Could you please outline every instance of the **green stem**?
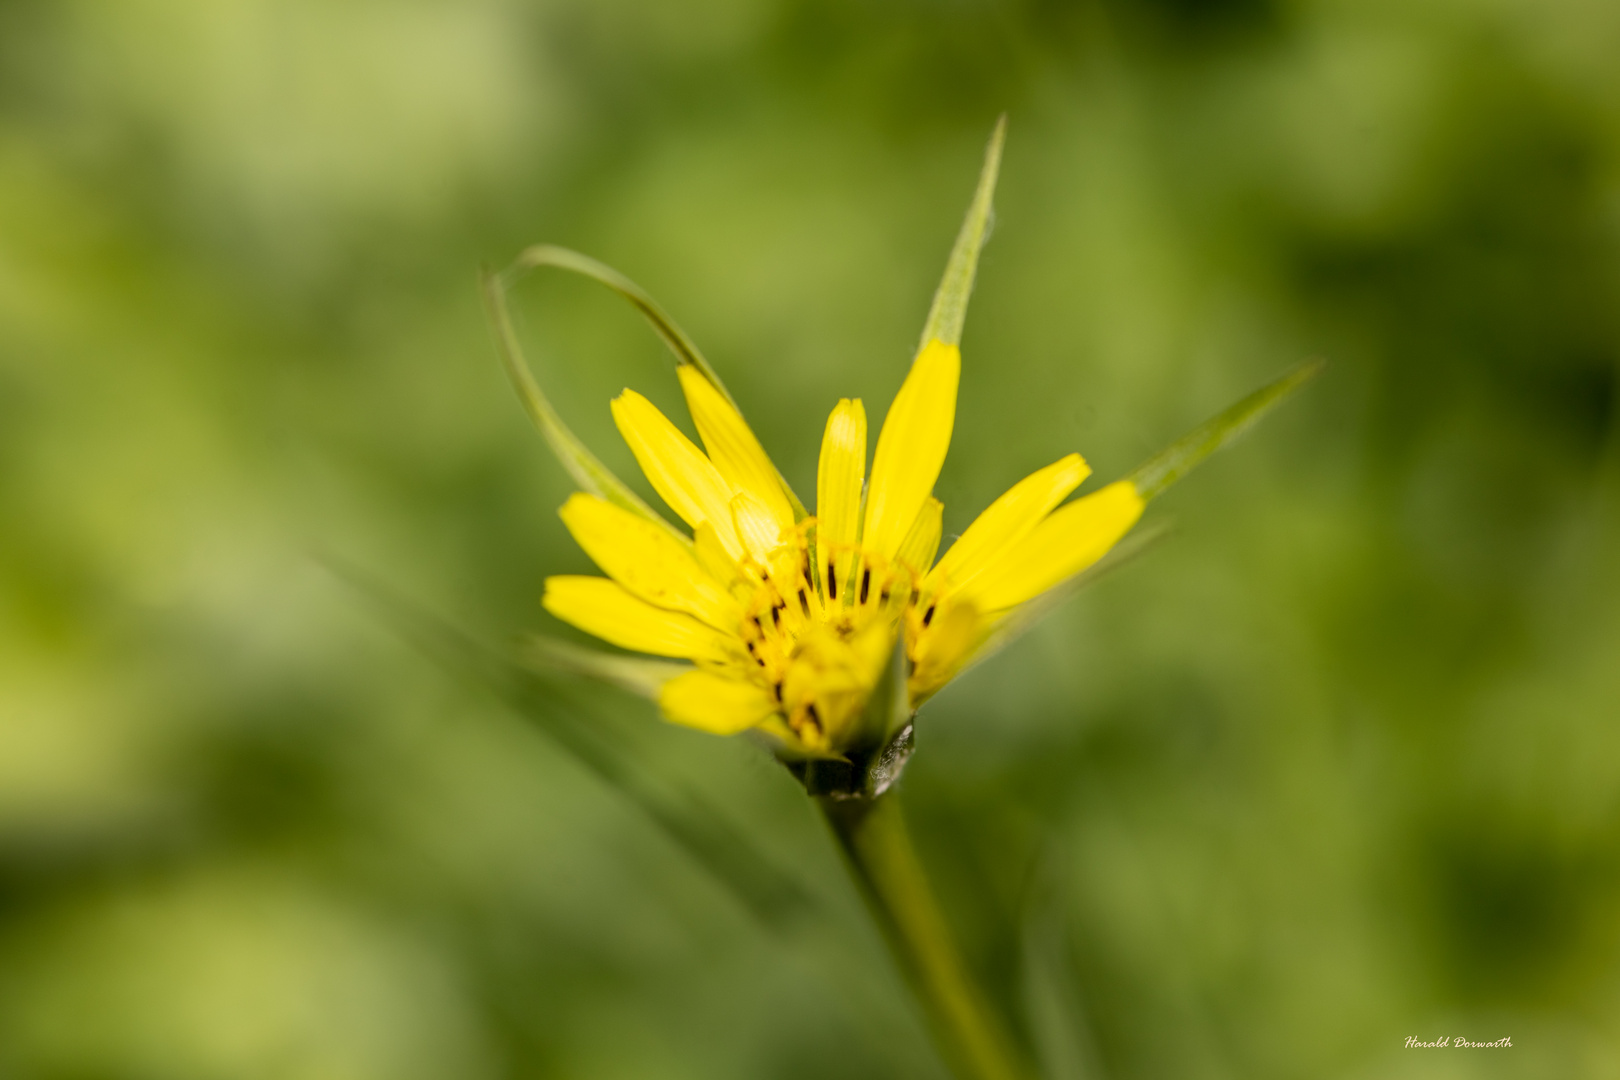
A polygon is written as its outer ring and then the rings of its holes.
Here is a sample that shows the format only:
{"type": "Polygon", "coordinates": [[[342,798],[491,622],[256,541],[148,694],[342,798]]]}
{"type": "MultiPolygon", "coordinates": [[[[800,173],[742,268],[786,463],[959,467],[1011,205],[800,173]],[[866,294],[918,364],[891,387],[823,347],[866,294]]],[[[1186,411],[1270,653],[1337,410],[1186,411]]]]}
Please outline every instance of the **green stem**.
{"type": "Polygon", "coordinates": [[[910,840],[895,792],[873,799],[817,799],[842,847],[854,876],[897,961],[923,1007],[937,1044],[961,1080],[1024,1080],[1027,1074],[1005,1031],[969,977],[910,840]]]}

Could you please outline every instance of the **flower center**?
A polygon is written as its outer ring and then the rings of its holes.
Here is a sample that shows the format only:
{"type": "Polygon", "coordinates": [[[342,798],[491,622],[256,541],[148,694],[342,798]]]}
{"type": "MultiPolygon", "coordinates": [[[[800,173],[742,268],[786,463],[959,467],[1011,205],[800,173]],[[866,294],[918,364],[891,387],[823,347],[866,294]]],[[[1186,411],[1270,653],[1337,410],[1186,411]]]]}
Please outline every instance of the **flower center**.
{"type": "Polygon", "coordinates": [[[821,750],[840,745],[881,674],[903,616],[915,601],[923,575],[903,562],[886,560],[855,545],[819,550],[811,539],[815,519],[803,521],[792,539],[771,552],[769,567],[745,556],[738,594],[745,607],[739,634],[750,659],[749,677],[770,690],[790,728],[810,749],[821,750]]]}

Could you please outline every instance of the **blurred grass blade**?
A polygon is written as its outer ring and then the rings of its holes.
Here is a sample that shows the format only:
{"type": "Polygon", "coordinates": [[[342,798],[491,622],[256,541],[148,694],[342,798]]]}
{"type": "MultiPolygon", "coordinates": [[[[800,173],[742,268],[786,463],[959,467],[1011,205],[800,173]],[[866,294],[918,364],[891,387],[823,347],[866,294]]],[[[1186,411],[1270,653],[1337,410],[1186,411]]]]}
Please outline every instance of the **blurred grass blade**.
{"type": "Polygon", "coordinates": [[[563,422],[535,379],[522,353],[506,300],[507,285],[501,275],[485,272],[482,279],[484,297],[504,366],[523,404],[553,452],[580,488],[658,524],[686,543],[691,541],[654,510],[594,456],[563,422]]]}
{"type": "Polygon", "coordinates": [[[693,669],[690,664],[611,653],[538,635],[531,635],[524,639],[521,657],[528,666],[544,673],[585,677],[615,686],[634,694],[656,701],[663,686],[671,679],[693,669]]]}
{"type": "MultiPolygon", "coordinates": [[[[718,375],[693,341],[646,291],[626,276],[603,263],[581,253],[558,246],[541,244],[525,249],[508,269],[499,276],[502,293],[511,286],[513,278],[526,271],[544,267],[563,269],[591,279],[607,287],[625,299],[645,317],[658,335],[676,356],[678,363],[695,367],[741,416],[741,410],[718,375]]],[[[798,520],[808,517],[807,509],[778,471],[778,478],[798,520]]]]}
{"type": "Polygon", "coordinates": [[[453,673],[488,690],[596,776],[631,801],[727,890],[764,926],[781,934],[798,928],[818,907],[812,895],[694,792],[675,787],[643,766],[605,717],[591,716],[589,707],[569,694],[566,684],[540,675],[428,612],[346,562],[328,558],[324,564],[365,598],[402,637],[453,673]]]}
{"type": "Polygon", "coordinates": [[[1206,458],[1244,433],[1267,412],[1292,394],[1321,371],[1325,364],[1324,360],[1311,360],[1296,366],[1283,376],[1246,397],[1181,438],[1144,464],[1128,477],[1144,501],[1151,500],[1188,473],[1206,458]]]}
{"type": "Polygon", "coordinates": [[[948,260],[945,272],[933,300],[918,349],[935,339],[950,345],[959,345],[979,256],[991,228],[993,199],[1006,131],[1006,119],[1005,114],[997,120],[987,147],[978,186],[948,260]]]}
{"type": "Polygon", "coordinates": [[[1021,920],[1022,993],[1024,1009],[1043,1080],[1101,1080],[1102,1070],[1079,986],[1063,916],[1062,893],[1052,868],[1057,860],[1049,853],[1035,869],[1021,920]]]}

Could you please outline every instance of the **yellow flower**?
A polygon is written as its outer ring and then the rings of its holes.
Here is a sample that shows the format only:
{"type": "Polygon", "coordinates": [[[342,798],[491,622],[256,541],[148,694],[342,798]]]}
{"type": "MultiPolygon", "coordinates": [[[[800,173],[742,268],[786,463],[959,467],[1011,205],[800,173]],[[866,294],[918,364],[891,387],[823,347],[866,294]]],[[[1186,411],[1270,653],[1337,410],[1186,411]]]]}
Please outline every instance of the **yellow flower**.
{"type": "Polygon", "coordinates": [[[1031,604],[1096,563],[1136,524],[1147,502],[1307,380],[1321,365],[1305,364],[1229,408],[1121,480],[1066,503],[1091,470],[1072,452],[1014,485],[980,514],[937,562],[943,506],[931,495],[952,435],[961,362],[959,341],[980,248],[986,236],[1003,132],[998,123],[975,196],[953,249],[909,373],[886,414],[867,473],[868,417],[860,400],[840,400],[828,418],[820,454],[814,517],[809,514],[768,457],[707,361],[653,300],[622,275],[578,253],[545,245],[529,248],[504,275],[486,275],[485,291],[507,369],[537,426],[582,489],[560,509],[566,527],[608,577],[556,576],[547,580],[543,605],[562,621],[628,650],[692,662],[688,667],[610,657],[539,641],[544,662],[654,694],[669,720],[718,734],[762,732],[786,760],[842,758],[876,774],[852,782],[880,791],[910,747],[900,724],[989,645],[1024,624],[1031,604]],[[629,388],[611,403],[614,420],[652,487],[692,532],[676,529],[605,468],[563,424],[524,363],[504,300],[510,276],[543,265],[588,275],[622,294],[646,316],[680,361],[677,372],[702,450],[644,397],[629,388]]]}
{"type": "Polygon", "coordinates": [[[816,517],[795,518],[792,496],[741,415],[694,364],[677,369],[705,454],[642,396],[628,389],[612,403],[615,422],[656,492],[694,532],[690,540],[593,494],[574,494],[560,512],[570,532],[608,577],[552,577],[543,604],[557,618],[630,650],[693,661],[697,667],[665,683],[659,702],[669,720],[723,735],[760,727],[796,752],[820,757],[841,752],[901,633],[910,665],[908,692],[913,709],[948,681],[1013,611],[1101,558],[1136,523],[1145,503],[1127,480],[1058,508],[1090,472],[1078,454],[1070,454],[1018,483],[982,513],[937,563],[942,507],[932,494],[953,428],[960,363],[958,346],[935,339],[924,344],[883,422],[866,488],[867,420],[860,400],[841,400],[828,418],[818,467],[816,517]]]}

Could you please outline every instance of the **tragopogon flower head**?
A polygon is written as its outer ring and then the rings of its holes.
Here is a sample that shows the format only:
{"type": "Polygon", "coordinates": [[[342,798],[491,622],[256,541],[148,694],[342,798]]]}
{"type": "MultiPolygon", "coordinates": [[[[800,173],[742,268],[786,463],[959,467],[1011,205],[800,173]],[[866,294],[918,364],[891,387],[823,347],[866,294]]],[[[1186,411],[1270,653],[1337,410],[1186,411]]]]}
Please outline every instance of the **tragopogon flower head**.
{"type": "MultiPolygon", "coordinates": [[[[905,715],[951,679],[1016,609],[1096,562],[1133,526],[1144,505],[1133,483],[1123,480],[1061,507],[1090,471],[1073,452],[1021,481],[983,512],[937,563],[943,506],[931,495],[951,440],[961,362],[958,342],[980,247],[985,237],[1003,133],[998,124],[980,181],[907,378],[890,406],[867,471],[868,417],[860,400],[841,400],[827,421],[818,467],[815,516],[808,516],[707,364],[674,327],[662,331],[683,359],[677,374],[704,449],[700,450],[644,397],[628,389],[612,403],[615,422],[657,494],[693,531],[689,538],[633,500],[578,493],[560,511],[571,533],[607,576],[549,578],[543,604],[558,618],[625,649],[693,661],[695,668],[663,683],[658,703],[672,721],[720,734],[760,729],[790,756],[837,757],[863,736],[857,725],[900,640],[907,663],[905,715]]],[[[629,296],[629,282],[608,281],[629,296]]]]}
{"type": "Polygon", "coordinates": [[[761,732],[785,759],[842,759],[855,771],[830,790],[877,792],[894,777],[909,745],[905,725],[917,708],[1009,628],[1023,625],[1028,607],[1099,561],[1139,520],[1144,504],[1305,382],[1321,364],[1303,364],[1189,433],[1124,479],[1067,502],[1090,470],[1074,452],[1021,480],[983,511],[937,562],[943,506],[932,494],[952,436],[961,363],[959,347],[965,309],[989,219],[1003,128],[997,125],[980,179],[908,374],[886,414],[869,467],[867,415],[860,400],[839,400],[825,424],[813,517],[782,477],[701,353],[647,294],[618,273],[575,252],[544,245],[529,249],[506,274],[486,276],[486,292],[509,373],[544,436],[582,489],[560,511],[571,533],[607,576],[548,578],[543,603],[558,618],[627,650],[690,661],[688,669],[562,650],[573,668],[654,693],[669,720],[719,734],[761,732]],[[704,448],[695,445],[644,397],[629,389],[612,402],[613,418],[653,488],[692,532],[671,525],[607,470],[566,428],[524,364],[505,305],[506,281],[514,274],[543,265],[589,275],[628,298],[650,321],[681,362],[676,372],[704,448]]]}
{"type": "Polygon", "coordinates": [[[628,389],[612,403],[616,423],[658,495],[694,530],[691,540],[592,494],[575,494],[560,511],[569,530],[608,577],[552,577],[543,601],[554,616],[627,649],[693,661],[697,667],[665,684],[659,701],[668,719],[724,735],[759,727],[793,750],[818,757],[842,752],[899,636],[909,662],[908,694],[913,707],[940,689],[1013,610],[1094,563],[1136,523],[1144,504],[1131,483],[1123,480],[1058,508],[1090,472],[1078,454],[1070,454],[1016,484],[979,516],[937,563],[942,506],[931,492],[946,455],[954,418],[960,362],[957,346],[931,339],[918,354],[885,419],[867,479],[867,420],[860,400],[840,400],[828,420],[819,463],[815,517],[796,517],[789,492],[740,414],[694,365],[682,365],[678,375],[706,454],[643,397],[628,389]]]}

